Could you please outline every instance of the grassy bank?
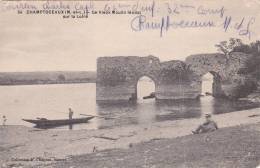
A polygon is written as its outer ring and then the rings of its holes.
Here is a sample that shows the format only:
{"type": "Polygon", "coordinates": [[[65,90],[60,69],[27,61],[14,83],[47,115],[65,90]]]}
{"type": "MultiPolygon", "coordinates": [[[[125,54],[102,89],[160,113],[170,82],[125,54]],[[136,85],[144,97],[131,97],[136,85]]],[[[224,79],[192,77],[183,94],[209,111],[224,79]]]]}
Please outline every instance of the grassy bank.
{"type": "Polygon", "coordinates": [[[100,168],[107,167],[111,168],[120,167],[158,167],[171,168],[175,167],[192,168],[216,168],[220,167],[235,168],[256,168],[260,163],[260,123],[243,126],[238,126],[227,128],[222,128],[215,132],[211,133],[196,135],[190,135],[182,137],[170,139],[166,139],[152,140],[148,142],[137,144],[133,144],[133,146],[128,149],[107,150],[85,155],[76,156],[67,161],[49,165],[49,167],[63,168],[70,167],[80,168],[87,167],[100,168]]]}

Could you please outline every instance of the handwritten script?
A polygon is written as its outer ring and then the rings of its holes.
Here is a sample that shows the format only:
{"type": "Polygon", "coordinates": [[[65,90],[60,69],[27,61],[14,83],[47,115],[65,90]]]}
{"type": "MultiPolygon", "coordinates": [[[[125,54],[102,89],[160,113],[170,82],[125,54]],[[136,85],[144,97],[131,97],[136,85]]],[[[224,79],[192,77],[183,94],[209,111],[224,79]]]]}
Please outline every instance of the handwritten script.
{"type": "Polygon", "coordinates": [[[132,19],[130,24],[133,31],[137,32],[153,30],[157,30],[162,38],[168,31],[176,29],[211,29],[213,30],[220,29],[224,32],[235,31],[238,35],[246,37],[250,39],[253,33],[251,26],[256,22],[256,18],[253,16],[243,16],[239,18],[235,18],[230,14],[226,14],[227,9],[224,5],[220,5],[208,7],[207,5],[198,4],[200,5],[195,5],[180,3],[168,2],[156,3],[156,1],[153,1],[142,9],[146,9],[146,16],[145,14],[137,16],[132,19]]]}
{"type": "Polygon", "coordinates": [[[63,18],[75,18],[75,16],[81,16],[79,18],[84,18],[93,17],[98,14],[107,15],[123,14],[130,28],[133,32],[158,31],[158,36],[163,37],[172,31],[180,29],[219,30],[223,31],[225,33],[230,32],[250,39],[254,34],[252,27],[257,20],[254,16],[250,16],[241,14],[237,17],[234,12],[223,4],[219,3],[216,5],[208,5],[207,3],[201,4],[198,2],[191,4],[184,1],[159,1],[153,0],[151,1],[84,1],[40,1],[36,2],[26,1],[19,1],[13,2],[1,1],[0,11],[1,13],[14,11],[20,14],[58,14],[63,15],[63,18]]]}

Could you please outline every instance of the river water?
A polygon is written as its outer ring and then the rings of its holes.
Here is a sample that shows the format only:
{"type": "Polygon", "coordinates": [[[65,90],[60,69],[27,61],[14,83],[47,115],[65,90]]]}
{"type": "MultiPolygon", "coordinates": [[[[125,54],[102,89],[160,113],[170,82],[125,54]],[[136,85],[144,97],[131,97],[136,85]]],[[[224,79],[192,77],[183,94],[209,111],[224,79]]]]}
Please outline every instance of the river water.
{"type": "MultiPolygon", "coordinates": [[[[151,124],[155,122],[161,122],[169,120],[177,120],[191,118],[199,118],[206,113],[217,114],[232,112],[247,109],[259,107],[258,105],[243,101],[230,101],[219,99],[215,99],[209,96],[203,96],[200,100],[184,101],[156,101],[152,99],[143,100],[142,96],[147,96],[151,88],[147,87],[145,83],[141,85],[139,91],[140,99],[135,103],[108,103],[96,104],[96,86],[93,82],[86,84],[64,84],[42,85],[5,86],[0,86],[0,91],[1,95],[0,100],[0,116],[5,115],[7,118],[7,125],[23,125],[32,127],[33,125],[22,120],[23,118],[30,119],[34,119],[37,117],[52,119],[61,119],[68,118],[68,108],[71,107],[74,112],[74,117],[83,117],[79,114],[84,114],[97,115],[116,118],[114,119],[93,118],[89,123],[73,125],[72,129],[96,129],[111,128],[134,124],[151,124]]],[[[55,129],[69,129],[69,126],[56,127],[55,129]]]]}

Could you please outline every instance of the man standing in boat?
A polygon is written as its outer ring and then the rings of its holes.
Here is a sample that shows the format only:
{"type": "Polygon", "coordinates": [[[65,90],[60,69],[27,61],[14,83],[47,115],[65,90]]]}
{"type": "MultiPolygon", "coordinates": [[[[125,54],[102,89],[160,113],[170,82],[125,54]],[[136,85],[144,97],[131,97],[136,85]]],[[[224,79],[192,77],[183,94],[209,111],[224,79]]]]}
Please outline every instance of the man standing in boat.
{"type": "Polygon", "coordinates": [[[72,119],[73,115],[74,112],[73,112],[71,108],[69,108],[69,119],[72,119]]]}

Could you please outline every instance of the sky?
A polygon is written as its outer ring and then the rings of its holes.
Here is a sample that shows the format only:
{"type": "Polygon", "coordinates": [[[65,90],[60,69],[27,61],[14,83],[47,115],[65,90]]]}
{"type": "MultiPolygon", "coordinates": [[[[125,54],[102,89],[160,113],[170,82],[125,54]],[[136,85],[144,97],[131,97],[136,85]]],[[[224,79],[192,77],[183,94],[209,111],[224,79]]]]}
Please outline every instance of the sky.
{"type": "MultiPolygon", "coordinates": [[[[33,71],[96,71],[96,58],[103,56],[144,56],[153,55],[164,61],[179,59],[184,61],[187,56],[192,54],[207,53],[212,53],[217,52],[215,45],[219,42],[233,37],[240,38],[246,43],[260,39],[260,0],[211,0],[183,1],[177,0],[175,1],[154,1],[157,9],[153,18],[150,12],[141,12],[146,16],[148,21],[161,21],[161,18],[167,15],[168,8],[164,8],[168,2],[171,6],[183,4],[198,7],[202,5],[206,9],[219,9],[223,6],[225,9],[225,15],[232,16],[232,20],[239,22],[244,18],[243,26],[245,26],[249,19],[253,17],[255,22],[250,26],[251,37],[250,39],[246,36],[240,36],[239,33],[231,28],[226,32],[221,28],[194,28],[174,29],[167,31],[161,38],[158,30],[145,30],[136,32],[131,29],[131,22],[136,15],[91,15],[86,19],[64,19],[59,15],[28,15],[24,14],[18,15],[16,10],[6,10],[6,6],[15,6],[17,2],[5,2],[1,1],[0,20],[0,72],[33,71]]],[[[211,20],[219,24],[223,19],[218,14],[206,15],[197,15],[192,12],[184,12],[179,15],[172,15],[170,16],[173,21],[182,19],[187,20],[211,20]]],[[[102,9],[107,2],[94,2],[95,9],[102,9]]],[[[134,4],[136,1],[121,1],[122,4],[134,4]]],[[[141,4],[149,6],[153,1],[141,2],[141,4]]],[[[42,2],[29,2],[42,7],[42,2]]],[[[117,0],[108,4],[117,3],[117,0]]]]}

